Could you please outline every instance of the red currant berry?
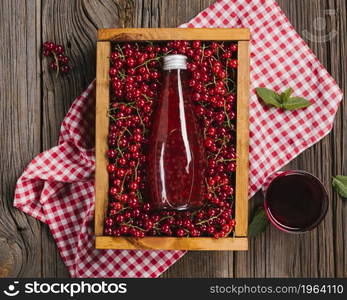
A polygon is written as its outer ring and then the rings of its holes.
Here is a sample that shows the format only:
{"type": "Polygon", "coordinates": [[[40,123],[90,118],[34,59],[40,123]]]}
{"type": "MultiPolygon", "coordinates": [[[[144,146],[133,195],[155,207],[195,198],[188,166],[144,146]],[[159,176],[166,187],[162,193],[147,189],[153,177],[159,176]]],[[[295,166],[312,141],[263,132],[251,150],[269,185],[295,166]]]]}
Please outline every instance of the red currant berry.
{"type": "Polygon", "coordinates": [[[207,228],[207,232],[210,236],[211,235],[215,233],[215,227],[211,225],[210,224],[207,228]]]}
{"type": "Polygon", "coordinates": [[[109,214],[111,216],[115,216],[117,214],[117,210],[113,209],[110,209],[109,214]]]}
{"type": "Polygon", "coordinates": [[[122,234],[127,234],[129,230],[129,227],[125,225],[121,225],[120,228],[121,235],[122,234]]]}
{"type": "Polygon", "coordinates": [[[114,202],[111,204],[111,208],[112,206],[114,210],[119,211],[122,209],[122,204],[119,202],[114,202]]]}
{"type": "Polygon", "coordinates": [[[144,226],[147,231],[152,229],[154,225],[153,221],[149,220],[145,220],[144,222],[144,226]]]}
{"type": "Polygon", "coordinates": [[[203,106],[199,105],[197,107],[196,105],[195,111],[198,116],[203,116],[205,112],[205,108],[203,106]]]}
{"type": "Polygon", "coordinates": [[[144,203],[143,207],[143,211],[147,212],[151,210],[151,205],[148,203],[144,203]]]}
{"type": "Polygon", "coordinates": [[[186,234],[185,230],[181,228],[179,228],[178,230],[177,228],[176,235],[178,237],[184,237],[186,234]]]}
{"type": "Polygon", "coordinates": [[[201,46],[201,41],[193,41],[192,43],[192,47],[196,49],[200,48],[201,46]]]}
{"type": "Polygon", "coordinates": [[[127,194],[122,194],[120,198],[120,200],[122,203],[126,203],[128,201],[129,197],[127,194]]]}
{"type": "Polygon", "coordinates": [[[210,148],[214,145],[214,143],[212,139],[208,137],[206,138],[204,143],[205,147],[210,148]]]}
{"type": "Polygon", "coordinates": [[[134,58],[132,57],[128,57],[126,60],[127,66],[131,67],[135,66],[136,62],[134,58]]]}
{"type": "Polygon", "coordinates": [[[46,56],[50,56],[51,53],[52,52],[46,49],[43,50],[43,55],[46,56]]]}
{"type": "Polygon", "coordinates": [[[238,67],[238,63],[236,59],[231,59],[228,64],[230,68],[236,69],[238,67]]]}
{"type": "Polygon", "coordinates": [[[136,211],[139,209],[135,208],[139,206],[139,202],[137,198],[133,198],[129,200],[128,203],[129,207],[137,209],[136,210],[136,211]]]}
{"type": "Polygon", "coordinates": [[[116,237],[120,237],[121,236],[121,232],[120,229],[117,228],[113,230],[112,236],[116,237]]]}
{"type": "Polygon", "coordinates": [[[230,51],[235,52],[237,51],[237,44],[231,44],[230,47],[230,51]]]}
{"type": "Polygon", "coordinates": [[[106,236],[112,236],[113,232],[112,228],[108,228],[110,227],[106,228],[105,228],[104,232],[106,236]]]}
{"type": "Polygon", "coordinates": [[[109,164],[107,168],[108,172],[110,173],[114,173],[116,170],[116,166],[113,164],[109,164]]]}
{"type": "Polygon", "coordinates": [[[56,53],[57,54],[63,54],[64,52],[65,51],[63,46],[61,45],[55,45],[54,50],[56,53]]]}
{"type": "Polygon", "coordinates": [[[112,218],[109,217],[105,219],[105,223],[108,227],[112,227],[114,224],[114,222],[112,218]]]}
{"type": "Polygon", "coordinates": [[[137,182],[132,182],[129,186],[130,190],[134,191],[138,190],[139,186],[137,182]]]}
{"type": "Polygon", "coordinates": [[[115,150],[111,149],[109,151],[108,149],[107,156],[111,159],[118,157],[117,156],[117,152],[115,150]]]}
{"type": "Polygon", "coordinates": [[[124,217],[125,216],[120,214],[116,216],[116,221],[118,224],[123,223],[125,219],[124,217]]]}
{"type": "Polygon", "coordinates": [[[211,49],[206,49],[204,52],[204,56],[207,57],[208,57],[212,56],[213,52],[211,49]]]}
{"type": "Polygon", "coordinates": [[[51,42],[48,42],[48,41],[43,44],[44,49],[50,51],[50,52],[54,50],[55,48],[55,44],[51,42]]]}

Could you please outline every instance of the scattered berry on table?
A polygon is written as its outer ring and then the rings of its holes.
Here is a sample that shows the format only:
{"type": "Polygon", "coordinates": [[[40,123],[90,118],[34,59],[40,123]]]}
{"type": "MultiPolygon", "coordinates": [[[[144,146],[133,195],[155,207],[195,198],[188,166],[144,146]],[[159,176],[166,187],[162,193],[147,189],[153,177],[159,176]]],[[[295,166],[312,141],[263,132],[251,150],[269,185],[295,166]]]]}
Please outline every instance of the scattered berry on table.
{"type": "Polygon", "coordinates": [[[44,43],[43,44],[43,48],[42,52],[44,56],[49,57],[53,58],[52,59],[49,66],[51,70],[55,71],[57,76],[60,73],[65,75],[69,73],[70,71],[69,63],[69,59],[65,54],[65,50],[63,46],[54,44],[53,42],[48,41],[44,43]]]}

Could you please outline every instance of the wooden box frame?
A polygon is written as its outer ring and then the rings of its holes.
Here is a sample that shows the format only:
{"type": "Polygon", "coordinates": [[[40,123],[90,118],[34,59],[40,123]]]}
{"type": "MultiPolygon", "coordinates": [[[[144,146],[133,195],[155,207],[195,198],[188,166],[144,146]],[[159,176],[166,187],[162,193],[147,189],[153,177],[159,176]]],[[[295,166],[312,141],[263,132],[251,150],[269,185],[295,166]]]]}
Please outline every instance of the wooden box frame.
{"type": "Polygon", "coordinates": [[[155,249],[178,250],[248,250],[247,232],[248,224],[248,143],[249,139],[248,118],[249,78],[249,47],[250,33],[248,28],[232,29],[188,29],[166,28],[161,29],[147,28],[123,28],[121,29],[102,29],[98,31],[97,55],[96,104],[96,161],[95,184],[96,195],[95,222],[96,248],[101,249],[155,249]],[[172,40],[185,40],[234,41],[238,43],[238,60],[239,64],[237,75],[237,139],[236,143],[237,159],[235,196],[235,215],[236,223],[234,237],[216,239],[208,237],[146,237],[141,239],[130,237],[116,237],[103,236],[103,226],[108,204],[108,188],[109,182],[107,168],[108,160],[105,154],[108,148],[107,139],[109,127],[108,111],[109,107],[109,77],[111,41],[145,41],[147,40],[159,41],[172,40]]]}

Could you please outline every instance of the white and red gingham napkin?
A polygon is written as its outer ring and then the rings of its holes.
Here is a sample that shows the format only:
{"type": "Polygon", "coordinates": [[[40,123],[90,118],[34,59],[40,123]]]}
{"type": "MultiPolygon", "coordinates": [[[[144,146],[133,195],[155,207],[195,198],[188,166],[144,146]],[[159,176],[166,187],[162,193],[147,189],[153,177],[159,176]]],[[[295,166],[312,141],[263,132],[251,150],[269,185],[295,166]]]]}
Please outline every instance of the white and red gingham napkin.
{"type": "MultiPolygon", "coordinates": [[[[252,36],[251,47],[251,81],[250,116],[250,186],[249,191],[250,197],[259,189],[268,175],[282,167],[300,153],[321,139],[330,132],[338,106],[342,98],[342,93],[336,83],[320,63],[312,52],[294,29],[274,0],[219,0],[182,27],[247,27],[251,29],[252,36]],[[283,112],[274,108],[268,108],[259,103],[253,88],[261,86],[281,91],[288,86],[295,90],[295,95],[309,98],[313,104],[305,110],[283,112]]],[[[92,223],[94,208],[94,168],[95,164],[92,128],[94,111],[91,107],[95,105],[94,82],[75,100],[62,125],[59,141],[59,145],[38,155],[28,166],[18,181],[15,195],[14,206],[26,213],[48,224],[64,262],[68,268],[72,277],[157,277],[182,256],[185,251],[151,251],[95,250],[92,223]]]]}

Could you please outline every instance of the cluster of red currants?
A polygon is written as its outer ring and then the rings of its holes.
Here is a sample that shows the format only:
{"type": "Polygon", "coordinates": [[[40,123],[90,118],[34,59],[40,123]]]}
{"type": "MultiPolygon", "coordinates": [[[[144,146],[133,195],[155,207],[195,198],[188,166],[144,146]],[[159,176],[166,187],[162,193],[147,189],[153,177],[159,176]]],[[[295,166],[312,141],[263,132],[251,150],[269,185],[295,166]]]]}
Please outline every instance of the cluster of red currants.
{"type": "Polygon", "coordinates": [[[69,61],[68,57],[65,55],[65,51],[63,46],[61,45],[57,45],[52,42],[46,41],[43,45],[43,55],[47,57],[51,56],[53,59],[50,64],[50,66],[51,70],[56,71],[57,76],[58,75],[60,71],[63,75],[69,73],[70,69],[69,64],[68,66],[69,61]]]}
{"type": "Polygon", "coordinates": [[[235,132],[235,91],[236,87],[235,82],[237,67],[237,44],[220,42],[182,41],[171,41],[167,43],[116,43],[112,45],[110,76],[111,88],[111,103],[109,111],[110,123],[108,140],[109,148],[107,155],[109,160],[108,170],[110,180],[109,205],[104,227],[105,235],[118,237],[123,236],[143,237],[148,236],[169,236],[186,237],[211,236],[218,238],[232,235],[235,224],[233,208],[235,171],[236,167],[235,132]],[[160,77],[161,57],[170,54],[185,54],[188,59],[188,67],[191,77],[189,84],[192,89],[192,99],[204,133],[204,145],[207,151],[208,167],[206,173],[206,205],[196,211],[154,211],[146,200],[146,180],[145,175],[146,149],[153,111],[160,87],[160,77]]]}

